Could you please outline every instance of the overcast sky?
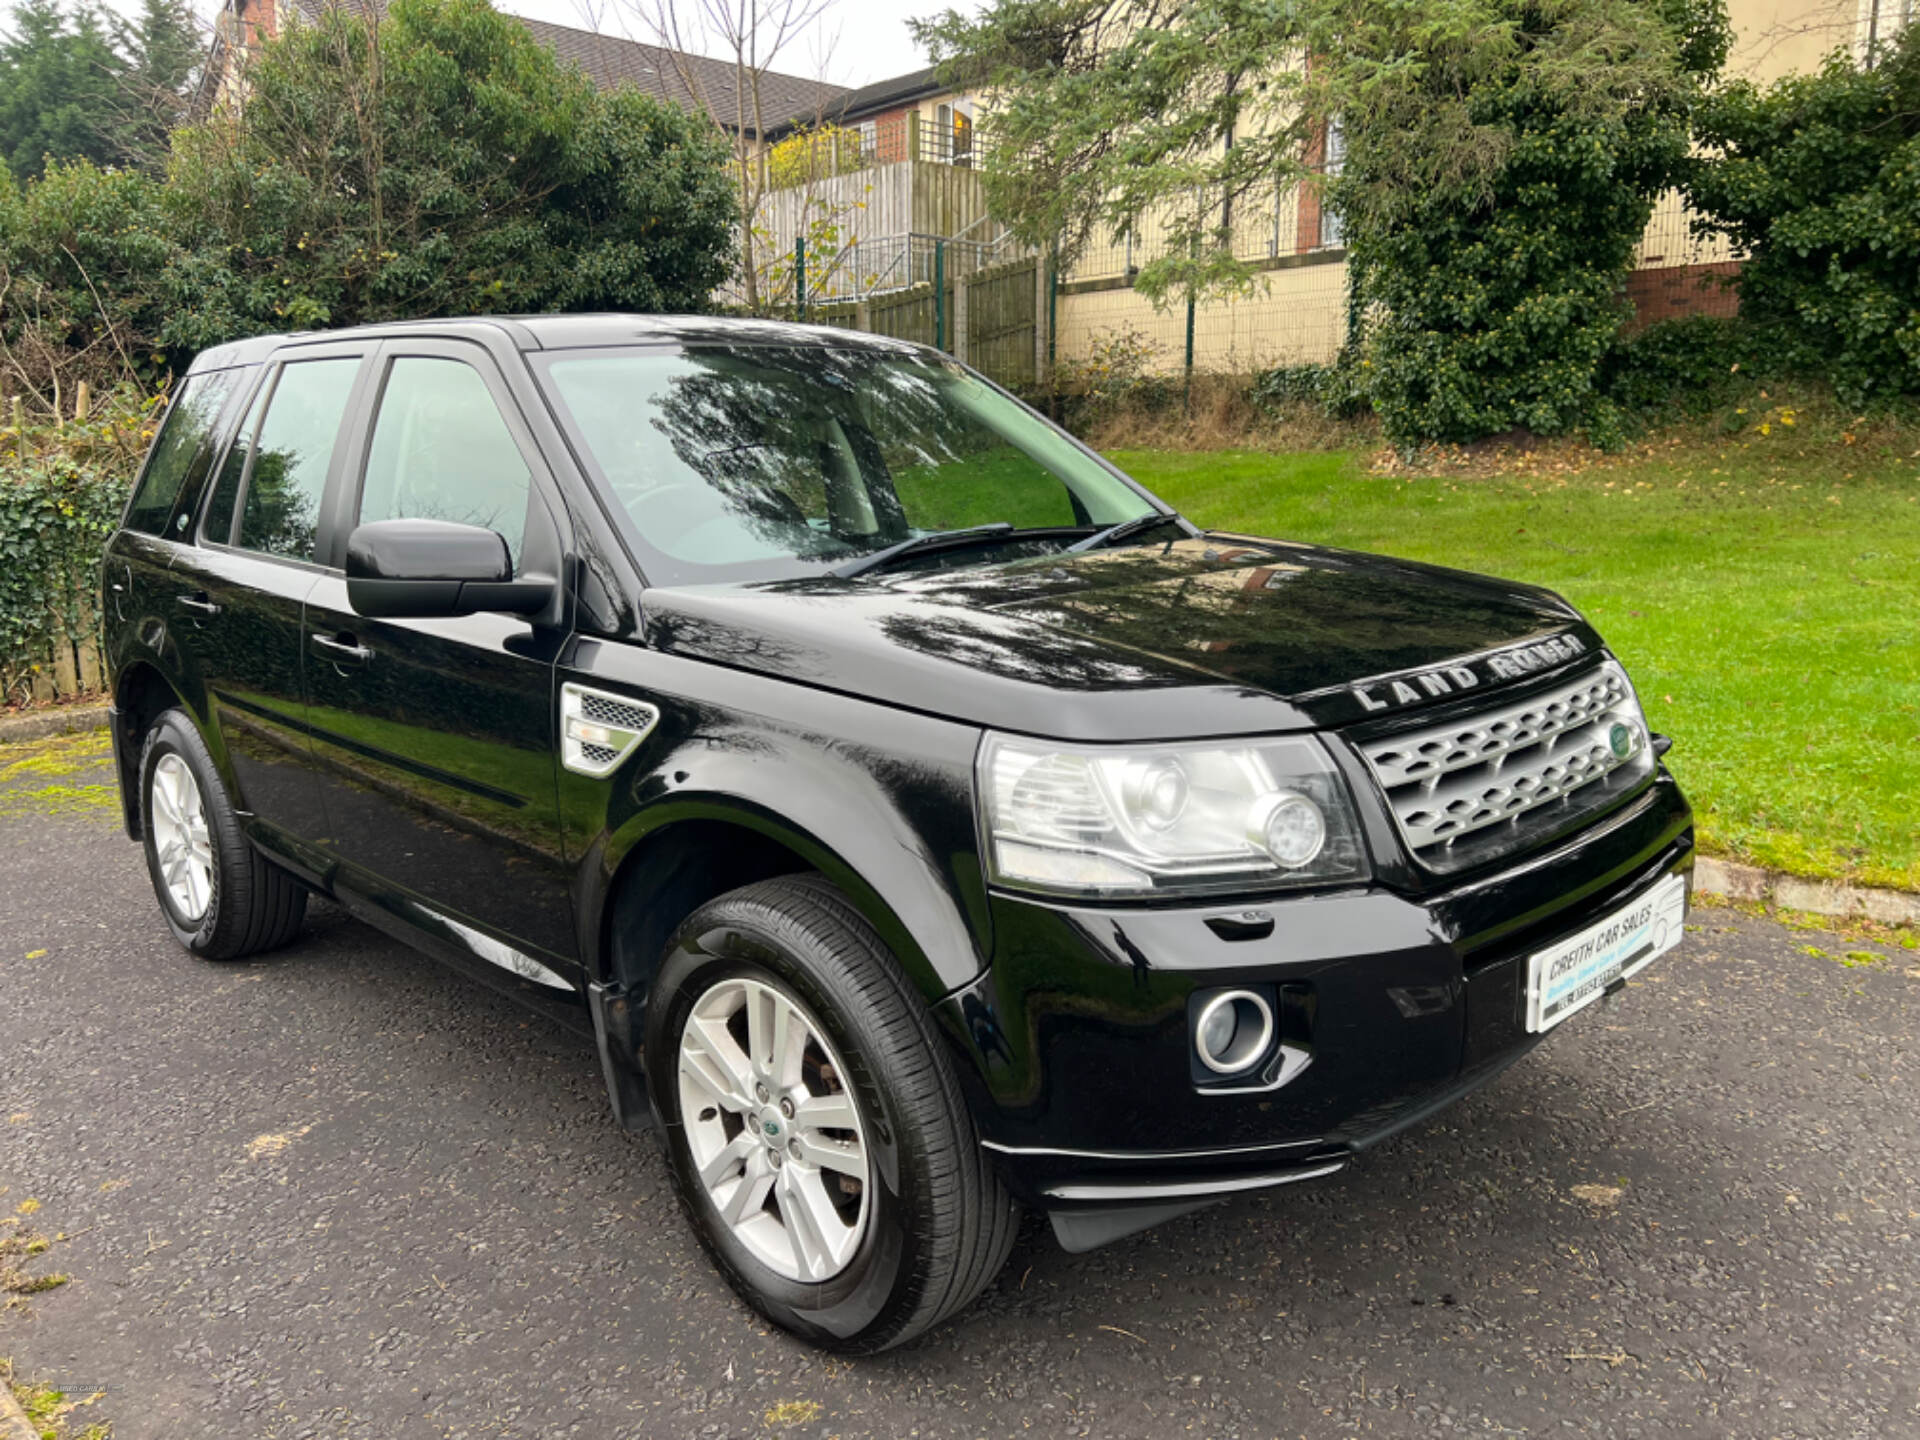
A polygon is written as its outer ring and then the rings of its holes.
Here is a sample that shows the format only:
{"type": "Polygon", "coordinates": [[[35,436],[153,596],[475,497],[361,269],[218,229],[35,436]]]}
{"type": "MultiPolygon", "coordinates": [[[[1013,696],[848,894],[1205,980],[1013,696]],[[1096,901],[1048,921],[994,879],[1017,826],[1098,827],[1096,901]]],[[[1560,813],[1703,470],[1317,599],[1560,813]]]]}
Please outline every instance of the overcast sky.
{"type": "MultiPolygon", "coordinates": [[[[845,86],[860,86],[923,68],[928,60],[913,42],[906,23],[909,18],[932,16],[950,8],[977,13],[985,0],[833,0],[814,32],[780,53],[772,68],[845,86]]],[[[501,10],[562,24],[645,40],[654,38],[637,16],[652,9],[652,0],[494,0],[501,10]]],[[[219,10],[220,0],[194,0],[205,21],[219,10]]],[[[105,0],[109,7],[131,13],[138,10],[138,0],[105,0]]],[[[682,13],[695,12],[698,0],[685,0],[682,13]]],[[[10,12],[10,0],[0,0],[0,17],[10,12]]]]}
{"type": "MultiPolygon", "coordinates": [[[[979,11],[984,0],[833,0],[812,34],[781,51],[772,68],[845,86],[860,86],[923,68],[929,62],[910,36],[907,20],[932,16],[952,7],[968,13],[979,11]]],[[[639,17],[653,8],[649,0],[494,0],[499,9],[552,22],[650,41],[655,38],[639,17]]],[[[683,4],[683,15],[695,12],[696,4],[683,4]]]]}

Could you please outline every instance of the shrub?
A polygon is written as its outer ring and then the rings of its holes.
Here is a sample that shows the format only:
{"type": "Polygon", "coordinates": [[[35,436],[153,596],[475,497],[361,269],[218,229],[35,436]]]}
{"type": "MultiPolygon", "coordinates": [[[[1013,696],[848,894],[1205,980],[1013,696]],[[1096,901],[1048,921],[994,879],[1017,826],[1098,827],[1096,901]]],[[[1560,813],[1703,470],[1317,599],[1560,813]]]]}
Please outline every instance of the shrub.
{"type": "Polygon", "coordinates": [[[1765,92],[1742,80],[1727,87],[1702,110],[1699,137],[1715,152],[1698,163],[1690,180],[1690,198],[1710,229],[1724,234],[1747,253],[1740,280],[1741,316],[1773,341],[1785,367],[1831,380],[1843,398],[1856,405],[1868,396],[1920,391],[1920,30],[1909,26],[1871,71],[1860,69],[1844,52],[1832,56],[1818,75],[1783,79],[1765,92]]]}
{"type": "Polygon", "coordinates": [[[1656,198],[1682,170],[1688,148],[1688,114],[1700,76],[1716,69],[1725,50],[1725,17],[1715,0],[1649,5],[1598,0],[1495,0],[1486,6],[1484,39],[1430,42],[1389,6],[1354,35],[1352,54],[1333,63],[1345,70],[1379,67],[1379,82],[1350,121],[1345,169],[1329,186],[1329,199],[1346,221],[1351,271],[1369,326],[1370,392],[1387,436],[1403,447],[1430,441],[1469,441],[1516,429],[1547,435],[1586,429],[1605,442],[1618,434],[1618,416],[1600,384],[1600,370],[1629,313],[1622,286],[1656,198]]]}
{"type": "Polygon", "coordinates": [[[1737,319],[1694,316],[1658,323],[1614,346],[1602,367],[1599,387],[1618,410],[1623,424],[1637,426],[1673,418],[1702,415],[1718,407],[1749,384],[1755,370],[1756,350],[1750,328],[1737,319]]]}
{"type": "Polygon", "coordinates": [[[1332,364],[1306,363],[1278,366],[1254,374],[1249,397],[1261,413],[1274,420],[1283,419],[1288,408],[1308,404],[1332,419],[1355,419],[1365,414],[1372,405],[1368,386],[1370,365],[1345,352],[1332,364]]]}
{"type": "Polygon", "coordinates": [[[168,336],[191,348],[249,333],[441,314],[558,310],[699,308],[732,266],[734,205],[721,137],[707,121],[626,86],[603,95],[575,68],[564,66],[519,23],[480,0],[396,0],[376,26],[351,7],[331,6],[316,25],[293,24],[248,67],[245,110],[176,133],[166,201],[181,243],[193,252],[168,336]]]}
{"type": "Polygon", "coordinates": [[[837,175],[854,172],[867,167],[876,158],[866,153],[865,138],[861,131],[823,123],[815,127],[796,132],[773,144],[767,152],[766,163],[769,188],[776,190],[801,186],[837,175]]]}
{"type": "Polygon", "coordinates": [[[1469,441],[1518,428],[1545,436],[1615,425],[1612,408],[1599,386],[1599,370],[1630,312],[1621,287],[1668,164],[1680,159],[1685,128],[1660,125],[1649,135],[1625,124],[1609,132],[1556,117],[1522,113],[1512,153],[1487,204],[1462,205],[1455,196],[1437,195],[1419,205],[1406,222],[1356,237],[1353,250],[1363,295],[1376,316],[1367,349],[1374,376],[1372,393],[1384,430],[1394,442],[1469,441]]]}
{"type": "Polygon", "coordinates": [[[84,379],[99,390],[130,376],[151,385],[165,371],[168,357],[158,351],[169,308],[169,280],[178,249],[166,235],[159,185],[141,172],[103,170],[86,161],[50,164],[44,177],[17,188],[0,169],[0,390],[25,394],[31,409],[50,419],[57,409],[71,415],[74,388],[84,379]]]}
{"type": "Polygon", "coordinates": [[[1158,342],[1132,326],[1116,327],[1092,338],[1085,355],[1060,359],[1054,370],[1055,390],[1061,395],[1068,425],[1078,431],[1128,408],[1158,409],[1178,399],[1179,383],[1157,371],[1165,350],[1158,342]]]}

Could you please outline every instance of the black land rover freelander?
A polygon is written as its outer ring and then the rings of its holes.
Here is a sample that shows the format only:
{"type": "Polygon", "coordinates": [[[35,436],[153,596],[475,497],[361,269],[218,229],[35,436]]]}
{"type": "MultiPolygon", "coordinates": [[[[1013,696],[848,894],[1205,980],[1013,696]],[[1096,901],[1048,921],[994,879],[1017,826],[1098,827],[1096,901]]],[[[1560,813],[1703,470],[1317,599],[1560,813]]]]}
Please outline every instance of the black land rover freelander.
{"type": "Polygon", "coordinates": [[[1480,1084],[1680,938],[1692,859],[1691,818],[1621,667],[1575,609],[1545,590],[1407,562],[1199,529],[1000,389],[936,352],[823,328],[621,315],[451,321],[246,341],[205,353],[181,382],[103,567],[125,826],[143,844],[165,921],[195,955],[226,961],[288,941],[311,891],[591,1032],[619,1122],[660,1131],[686,1210],[721,1271],[766,1316],[827,1346],[868,1352],[909,1339],[969,1302],[1005,1260],[1021,1206],[1045,1210],[1062,1244],[1079,1250],[1222,1197],[1319,1176],[1480,1084]]]}

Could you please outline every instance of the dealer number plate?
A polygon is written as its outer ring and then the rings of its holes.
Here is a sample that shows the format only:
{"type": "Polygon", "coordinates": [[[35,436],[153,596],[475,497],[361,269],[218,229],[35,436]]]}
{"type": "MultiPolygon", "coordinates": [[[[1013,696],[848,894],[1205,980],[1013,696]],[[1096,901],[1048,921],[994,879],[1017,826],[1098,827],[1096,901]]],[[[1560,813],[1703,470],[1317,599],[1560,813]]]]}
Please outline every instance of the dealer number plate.
{"type": "Polygon", "coordinates": [[[1526,1029],[1533,1032],[1545,1031],[1600,997],[1612,984],[1631,975],[1678,944],[1683,935],[1688,891],[1684,877],[1669,877],[1643,896],[1592,926],[1529,958],[1526,1029]]]}

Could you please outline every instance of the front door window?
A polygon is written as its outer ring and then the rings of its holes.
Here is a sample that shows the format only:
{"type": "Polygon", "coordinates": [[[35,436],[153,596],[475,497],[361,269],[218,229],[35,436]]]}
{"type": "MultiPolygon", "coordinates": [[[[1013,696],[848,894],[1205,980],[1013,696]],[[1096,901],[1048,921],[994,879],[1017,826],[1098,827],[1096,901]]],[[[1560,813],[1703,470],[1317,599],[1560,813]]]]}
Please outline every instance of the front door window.
{"type": "Polygon", "coordinates": [[[482,527],[503,535],[518,571],[532,477],[480,373],[463,361],[436,357],[401,357],[392,363],[369,448],[359,522],[403,518],[437,519],[482,527]]]}

